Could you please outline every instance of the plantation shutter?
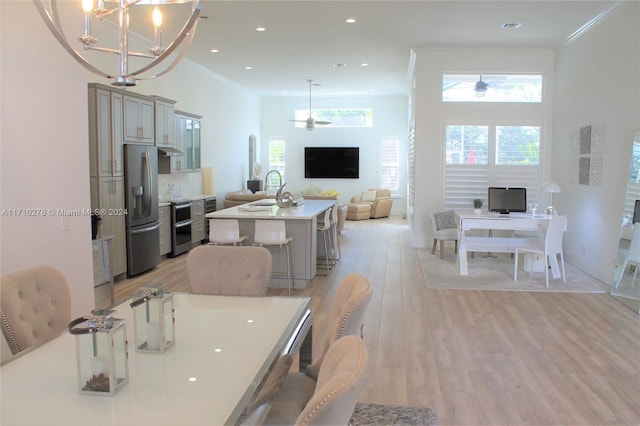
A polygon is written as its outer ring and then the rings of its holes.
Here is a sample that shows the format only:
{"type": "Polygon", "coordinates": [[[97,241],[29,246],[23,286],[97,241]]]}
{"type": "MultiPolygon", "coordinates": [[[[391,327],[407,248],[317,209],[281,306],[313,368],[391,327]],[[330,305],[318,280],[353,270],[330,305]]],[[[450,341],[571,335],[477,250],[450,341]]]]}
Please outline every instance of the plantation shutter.
{"type": "Polygon", "coordinates": [[[394,138],[395,139],[386,139],[382,141],[381,164],[381,178],[380,187],[383,188],[388,189],[393,193],[399,192],[399,182],[398,178],[399,168],[399,140],[394,138]]]}

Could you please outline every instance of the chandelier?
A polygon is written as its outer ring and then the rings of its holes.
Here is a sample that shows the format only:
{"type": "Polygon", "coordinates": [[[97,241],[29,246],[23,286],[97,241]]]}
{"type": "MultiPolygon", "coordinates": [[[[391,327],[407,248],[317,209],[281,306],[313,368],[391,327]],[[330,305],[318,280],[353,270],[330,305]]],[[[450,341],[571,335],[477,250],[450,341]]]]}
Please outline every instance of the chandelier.
{"type": "Polygon", "coordinates": [[[112,80],[114,86],[135,86],[138,80],[157,78],[167,73],[181,61],[193,39],[200,11],[200,0],[84,0],[73,2],[64,0],[61,3],[70,17],[77,15],[79,22],[78,30],[83,27],[83,31],[74,42],[78,48],[74,48],[67,38],[63,26],[71,26],[68,21],[74,20],[60,13],[57,0],[34,0],[37,9],[50,30],[66,51],[89,71],[112,80]],[[184,24],[181,28],[173,24],[175,30],[174,39],[166,48],[162,44],[163,20],[163,10],[175,12],[171,17],[185,17],[184,24]],[[147,33],[153,40],[152,45],[147,52],[138,52],[130,50],[131,36],[135,34],[144,40],[147,33]],[[91,55],[91,51],[114,54],[119,57],[118,63],[109,65],[113,68],[105,72],[105,60],[91,55]],[[153,74],[149,72],[174,53],[173,61],[153,74]],[[99,37],[92,33],[92,24],[102,27],[103,35],[99,37]],[[113,27],[117,27],[117,39],[108,36],[115,33],[113,27]],[[131,70],[134,59],[140,68],[131,70]],[[149,18],[146,22],[143,16],[149,18]],[[101,44],[103,37],[105,44],[101,44]]]}

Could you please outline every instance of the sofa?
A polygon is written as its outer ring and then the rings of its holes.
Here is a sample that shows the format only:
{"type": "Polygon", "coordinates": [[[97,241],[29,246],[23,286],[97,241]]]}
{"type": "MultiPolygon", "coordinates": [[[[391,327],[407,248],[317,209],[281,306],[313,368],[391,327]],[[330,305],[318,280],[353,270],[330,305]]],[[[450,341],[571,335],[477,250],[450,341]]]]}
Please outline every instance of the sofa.
{"type": "Polygon", "coordinates": [[[347,204],[347,220],[357,220],[381,218],[387,217],[390,215],[393,201],[391,197],[391,191],[388,189],[371,189],[358,196],[352,197],[349,204],[347,204]]]}
{"type": "Polygon", "coordinates": [[[267,198],[274,198],[274,196],[269,196],[266,191],[257,191],[254,193],[250,190],[241,190],[227,193],[223,202],[224,208],[234,207],[251,202],[267,198]]]}

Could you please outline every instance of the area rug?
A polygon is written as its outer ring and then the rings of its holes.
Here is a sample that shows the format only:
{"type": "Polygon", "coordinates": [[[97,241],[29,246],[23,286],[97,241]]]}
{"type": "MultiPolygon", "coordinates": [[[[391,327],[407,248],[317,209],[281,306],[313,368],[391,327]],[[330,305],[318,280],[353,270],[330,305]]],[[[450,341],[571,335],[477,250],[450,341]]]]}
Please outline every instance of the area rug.
{"type": "Polygon", "coordinates": [[[426,281],[428,287],[436,289],[463,289],[486,290],[527,291],[570,292],[585,293],[609,293],[609,287],[565,261],[566,279],[566,285],[560,278],[554,279],[549,274],[549,289],[545,285],[545,272],[524,272],[521,265],[518,272],[518,281],[513,280],[514,261],[509,254],[497,253],[488,258],[486,253],[475,253],[475,257],[468,256],[468,266],[469,274],[465,276],[460,275],[457,264],[457,256],[451,252],[446,254],[444,259],[440,259],[438,253],[431,255],[430,251],[425,249],[416,249],[426,281]]]}
{"type": "Polygon", "coordinates": [[[437,416],[434,409],[426,407],[416,407],[392,405],[358,403],[355,408],[349,424],[354,426],[367,425],[387,425],[402,426],[406,425],[427,426],[437,426],[437,416]]]}

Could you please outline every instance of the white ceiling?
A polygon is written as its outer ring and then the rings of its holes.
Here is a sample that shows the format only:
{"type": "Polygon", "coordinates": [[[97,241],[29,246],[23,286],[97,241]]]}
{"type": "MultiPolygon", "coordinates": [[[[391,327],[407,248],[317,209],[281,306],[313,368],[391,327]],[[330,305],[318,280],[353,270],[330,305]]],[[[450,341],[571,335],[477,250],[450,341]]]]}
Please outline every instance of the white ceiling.
{"type": "Polygon", "coordinates": [[[219,75],[263,96],[300,96],[308,93],[307,78],[322,85],[313,89],[314,96],[331,95],[395,94],[406,93],[410,50],[417,47],[557,47],[592,19],[614,6],[618,2],[597,0],[523,1],[399,1],[395,0],[377,1],[223,1],[201,0],[201,19],[187,57],[219,75]],[[508,30],[500,28],[503,22],[521,22],[521,28],[508,30]],[[349,16],[358,21],[352,25],[345,22],[349,16]],[[345,64],[344,68],[334,68],[335,63],[345,64]],[[267,28],[263,33],[255,30],[260,26],[267,28]],[[210,53],[213,48],[220,49],[219,53],[210,53]],[[244,66],[252,66],[253,70],[246,70],[244,66]]]}

